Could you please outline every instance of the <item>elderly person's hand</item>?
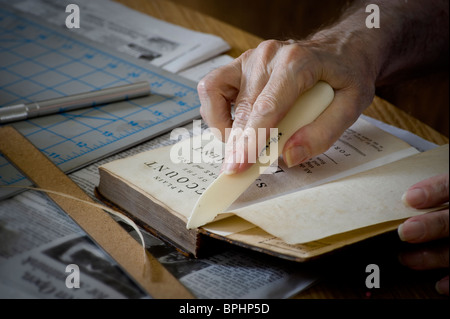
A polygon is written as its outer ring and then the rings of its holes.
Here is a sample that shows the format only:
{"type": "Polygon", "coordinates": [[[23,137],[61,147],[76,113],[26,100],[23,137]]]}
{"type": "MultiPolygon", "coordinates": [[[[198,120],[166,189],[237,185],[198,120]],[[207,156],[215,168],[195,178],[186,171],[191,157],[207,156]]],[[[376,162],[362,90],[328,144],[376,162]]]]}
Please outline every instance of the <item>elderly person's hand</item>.
{"type": "MultiPolygon", "coordinates": [[[[449,237],[449,208],[409,218],[398,228],[399,237],[404,241],[412,243],[423,243],[449,237]]],[[[437,207],[449,201],[449,174],[434,177],[420,182],[409,188],[404,197],[405,203],[410,206],[419,209],[424,208],[437,207]]],[[[405,265],[411,268],[421,270],[425,269],[448,268],[449,264],[449,249],[448,244],[434,249],[422,249],[406,253],[400,254],[400,261],[405,265]]],[[[447,276],[436,283],[436,288],[439,293],[449,295],[449,277],[447,276]]]]}
{"type": "Polygon", "coordinates": [[[265,139],[269,137],[270,128],[276,128],[279,121],[283,118],[300,94],[311,87],[319,80],[329,83],[335,91],[335,96],[330,106],[312,123],[300,129],[286,142],[282,156],[288,166],[294,166],[327,150],[356,119],[374,98],[375,86],[398,81],[400,73],[404,75],[416,67],[427,67],[436,62],[448,46],[448,2],[440,0],[430,2],[412,1],[406,2],[375,0],[371,1],[355,1],[353,5],[334,26],[320,31],[303,41],[282,41],[270,40],[262,42],[257,48],[247,51],[231,63],[208,74],[198,85],[202,116],[207,124],[221,134],[221,138],[229,143],[225,149],[224,170],[228,175],[248,169],[249,150],[245,140],[252,134],[258,138],[258,129],[265,129],[265,139]],[[381,28],[369,28],[366,23],[369,13],[365,12],[368,4],[378,4],[380,11],[381,28]],[[226,128],[232,128],[232,138],[228,139],[226,128]],[[234,105],[234,119],[232,115],[232,105],[234,105]]]}
{"type": "MultiPolygon", "coordinates": [[[[212,72],[201,81],[198,87],[201,104],[201,113],[208,125],[219,129],[223,137],[227,138],[225,129],[231,127],[237,132],[244,133],[236,136],[235,145],[241,145],[248,129],[258,134],[258,128],[275,128],[301,93],[310,88],[319,80],[327,81],[335,90],[335,98],[326,111],[314,122],[298,131],[286,144],[283,153],[283,158],[288,166],[299,164],[312,156],[326,151],[338,138],[358,117],[364,108],[370,104],[374,96],[375,72],[365,65],[365,60],[357,47],[344,45],[336,50],[337,43],[326,43],[329,39],[318,41],[287,42],[271,40],[261,43],[256,49],[248,51],[230,64],[212,72]],[[234,119],[231,118],[231,106],[234,102],[234,119]]],[[[228,146],[227,149],[234,150],[225,157],[225,172],[230,174],[244,170],[251,163],[247,163],[246,156],[249,150],[228,146]]]]}

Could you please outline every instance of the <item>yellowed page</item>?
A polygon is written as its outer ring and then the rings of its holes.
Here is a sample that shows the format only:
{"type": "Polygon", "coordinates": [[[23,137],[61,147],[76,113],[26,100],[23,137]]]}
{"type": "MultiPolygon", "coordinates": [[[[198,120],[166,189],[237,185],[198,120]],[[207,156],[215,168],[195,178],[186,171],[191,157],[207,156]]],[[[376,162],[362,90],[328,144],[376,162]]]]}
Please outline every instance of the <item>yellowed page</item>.
{"type": "Polygon", "coordinates": [[[409,217],[423,213],[426,210],[418,210],[405,206],[401,198],[405,191],[414,184],[428,177],[443,173],[448,173],[449,160],[448,156],[449,150],[447,145],[426,152],[412,156],[399,161],[333,182],[255,204],[232,211],[237,215],[258,226],[269,233],[280,238],[289,244],[306,243],[336,234],[378,223],[409,217]]]}

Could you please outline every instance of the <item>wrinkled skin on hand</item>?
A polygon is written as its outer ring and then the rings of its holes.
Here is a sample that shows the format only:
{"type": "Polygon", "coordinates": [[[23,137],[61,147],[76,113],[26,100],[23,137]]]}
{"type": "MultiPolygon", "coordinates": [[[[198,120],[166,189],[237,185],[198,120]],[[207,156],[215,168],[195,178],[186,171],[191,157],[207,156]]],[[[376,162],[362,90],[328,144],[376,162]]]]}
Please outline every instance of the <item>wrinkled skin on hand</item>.
{"type": "MultiPolygon", "coordinates": [[[[284,159],[289,167],[296,165],[327,150],[373,100],[375,73],[370,71],[356,48],[343,45],[336,49],[337,44],[325,38],[321,40],[297,41],[279,41],[271,40],[263,42],[255,49],[246,52],[231,63],[208,74],[197,86],[201,102],[201,114],[208,125],[220,130],[223,141],[227,138],[225,129],[230,127],[244,131],[252,128],[256,133],[259,128],[274,128],[284,116],[300,94],[314,85],[317,81],[322,80],[330,84],[335,89],[335,98],[326,111],[314,122],[304,127],[291,137],[283,150],[284,159]],[[231,115],[232,104],[234,104],[234,119],[231,115]],[[361,67],[354,67],[359,63],[361,67]]],[[[248,150],[229,147],[226,149],[234,149],[235,154],[226,154],[225,163],[225,171],[233,173],[245,170],[249,165],[245,160],[248,150]]],[[[237,143],[242,136],[238,136],[237,143]]]]}
{"type": "MultiPolygon", "coordinates": [[[[421,215],[410,218],[401,225],[398,230],[399,236],[403,241],[411,243],[425,243],[449,237],[449,208],[421,215]]],[[[443,174],[420,182],[409,188],[405,195],[404,200],[406,204],[417,209],[437,207],[449,201],[449,174],[443,174]]],[[[424,249],[420,249],[400,255],[400,260],[404,265],[414,269],[421,270],[441,268],[448,268],[449,264],[449,249],[448,245],[441,245],[424,249]]],[[[436,283],[436,288],[439,293],[449,295],[449,277],[447,276],[436,283]]]]}

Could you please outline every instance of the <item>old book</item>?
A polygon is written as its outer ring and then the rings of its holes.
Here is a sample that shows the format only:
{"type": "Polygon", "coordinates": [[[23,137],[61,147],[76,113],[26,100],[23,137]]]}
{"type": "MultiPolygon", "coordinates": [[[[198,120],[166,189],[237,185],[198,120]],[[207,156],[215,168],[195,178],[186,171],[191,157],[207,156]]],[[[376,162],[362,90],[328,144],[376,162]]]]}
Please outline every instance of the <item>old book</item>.
{"type": "Polygon", "coordinates": [[[406,218],[426,212],[405,206],[401,198],[408,187],[421,180],[448,171],[448,145],[421,153],[406,143],[360,118],[353,126],[349,128],[329,150],[301,165],[287,169],[281,160],[269,172],[260,176],[225,213],[220,215],[212,222],[196,229],[187,230],[186,224],[193,208],[200,195],[220,173],[223,145],[207,132],[183,140],[173,145],[155,149],[105,164],[99,168],[100,180],[97,190],[101,197],[121,208],[138,222],[150,228],[162,238],[186,252],[197,255],[202,248],[203,237],[207,236],[291,260],[305,261],[336,249],[394,229],[406,218]]]}

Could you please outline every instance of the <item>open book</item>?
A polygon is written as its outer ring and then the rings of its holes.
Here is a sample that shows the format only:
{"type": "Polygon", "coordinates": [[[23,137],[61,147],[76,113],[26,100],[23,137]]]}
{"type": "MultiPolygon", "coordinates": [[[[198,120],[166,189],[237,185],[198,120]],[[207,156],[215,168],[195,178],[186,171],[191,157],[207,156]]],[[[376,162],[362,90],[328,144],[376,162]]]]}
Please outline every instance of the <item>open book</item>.
{"type": "Polygon", "coordinates": [[[405,206],[401,197],[408,187],[428,177],[448,172],[448,145],[421,153],[406,143],[360,118],[328,151],[296,167],[287,168],[281,159],[270,173],[261,175],[224,214],[219,214],[214,221],[197,229],[188,230],[186,224],[196,202],[202,193],[220,172],[222,156],[218,151],[223,145],[208,132],[183,140],[176,144],[144,152],[140,154],[108,163],[100,167],[100,182],[97,190],[101,198],[119,207],[138,222],[148,227],[155,233],[185,252],[195,255],[201,250],[203,242],[210,246],[212,241],[204,241],[203,237],[208,236],[291,260],[304,261],[341,247],[394,229],[408,217],[426,212],[405,206]],[[182,154],[181,149],[192,151],[182,154]]]}

